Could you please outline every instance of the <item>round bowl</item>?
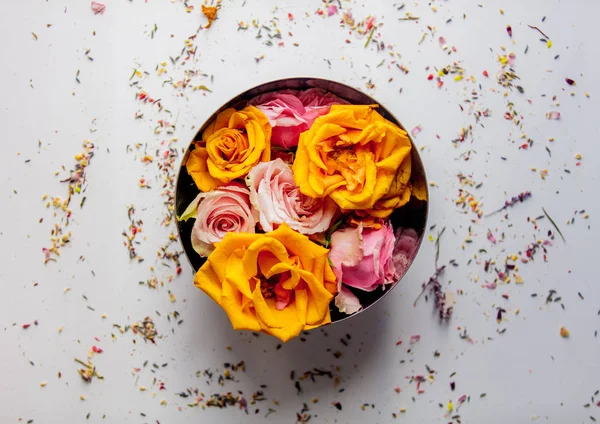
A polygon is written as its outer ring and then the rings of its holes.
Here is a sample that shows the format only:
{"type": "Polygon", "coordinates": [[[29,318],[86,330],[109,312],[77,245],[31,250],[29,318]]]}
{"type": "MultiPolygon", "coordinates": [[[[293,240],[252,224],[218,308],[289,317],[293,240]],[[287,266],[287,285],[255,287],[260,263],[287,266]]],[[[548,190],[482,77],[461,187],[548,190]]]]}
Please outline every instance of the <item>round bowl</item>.
{"type": "MultiPolygon", "coordinates": [[[[191,147],[195,141],[201,139],[201,135],[209,124],[216,118],[219,113],[228,108],[243,109],[249,100],[261,94],[284,89],[302,90],[312,88],[320,88],[336,95],[352,104],[376,104],[380,106],[376,109],[383,117],[406,130],[399,120],[395,118],[391,112],[370,96],[354,88],[338,82],[324,79],[300,77],[272,81],[262,84],[243,92],[221,106],[201,127],[187,149],[180,166],[176,185],[175,202],[176,213],[179,217],[189,204],[197,195],[199,191],[188,172],[185,166],[191,147]]],[[[413,228],[419,236],[416,252],[411,261],[411,265],[421,245],[427,224],[428,210],[428,201],[421,201],[412,196],[410,202],[393,212],[389,219],[394,229],[401,226],[413,228]]],[[[371,292],[352,290],[360,300],[363,309],[355,314],[349,315],[339,312],[332,300],[330,307],[332,324],[361,313],[372,306],[380,300],[394,288],[404,275],[400,275],[398,282],[383,290],[378,289],[371,292]]],[[[206,260],[195,252],[191,243],[191,232],[193,225],[193,219],[186,222],[177,221],[178,232],[185,254],[194,270],[198,270],[206,260]]],[[[414,185],[418,185],[428,193],[425,199],[429,199],[428,187],[424,167],[415,145],[407,131],[412,147],[411,151],[412,167],[410,182],[414,185]]]]}

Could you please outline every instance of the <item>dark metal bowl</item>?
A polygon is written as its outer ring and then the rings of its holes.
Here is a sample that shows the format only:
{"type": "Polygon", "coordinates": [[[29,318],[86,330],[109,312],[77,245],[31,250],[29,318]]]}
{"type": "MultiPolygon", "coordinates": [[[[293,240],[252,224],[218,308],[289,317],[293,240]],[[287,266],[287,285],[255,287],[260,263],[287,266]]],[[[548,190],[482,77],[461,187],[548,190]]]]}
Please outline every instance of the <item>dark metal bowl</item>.
{"type": "MultiPolygon", "coordinates": [[[[268,92],[285,89],[291,89],[300,90],[312,88],[320,88],[332,93],[352,104],[380,104],[368,95],[352,87],[336,82],[323,79],[298,77],[284,79],[265,83],[250,89],[238,95],[219,108],[202,126],[188,147],[179,170],[176,187],[175,204],[177,216],[181,215],[188,205],[197,195],[199,191],[185,167],[186,161],[195,140],[200,140],[202,134],[208,125],[224,110],[231,107],[241,109],[246,106],[248,101],[258,95],[268,92]]],[[[393,212],[389,219],[395,229],[401,226],[415,229],[419,236],[417,251],[420,247],[425,232],[428,214],[428,201],[419,201],[412,196],[409,203],[393,212]]],[[[397,284],[385,290],[378,289],[370,292],[352,289],[359,299],[363,309],[357,313],[350,315],[340,313],[332,301],[330,307],[332,323],[354,316],[370,307],[392,290],[397,284]]],[[[198,255],[191,246],[191,231],[194,224],[193,219],[186,222],[177,222],[179,236],[185,253],[192,267],[196,271],[202,266],[206,259],[198,255]]],[[[411,153],[412,164],[411,181],[413,185],[418,184],[427,190],[427,182],[424,167],[416,147],[411,139],[412,146],[411,153]]],[[[380,105],[377,110],[382,116],[405,130],[404,126],[395,118],[389,110],[380,105]]]]}

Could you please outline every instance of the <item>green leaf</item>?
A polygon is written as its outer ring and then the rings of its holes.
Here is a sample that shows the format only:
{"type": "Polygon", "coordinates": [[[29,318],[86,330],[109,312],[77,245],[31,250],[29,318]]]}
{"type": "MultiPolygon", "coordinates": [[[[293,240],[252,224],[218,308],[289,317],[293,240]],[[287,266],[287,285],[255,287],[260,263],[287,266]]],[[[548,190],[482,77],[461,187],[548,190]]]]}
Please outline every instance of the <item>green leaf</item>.
{"type": "Polygon", "coordinates": [[[189,218],[195,219],[197,215],[197,211],[200,200],[206,195],[203,193],[199,193],[197,197],[190,203],[181,216],[177,217],[177,220],[186,222],[189,218]]]}

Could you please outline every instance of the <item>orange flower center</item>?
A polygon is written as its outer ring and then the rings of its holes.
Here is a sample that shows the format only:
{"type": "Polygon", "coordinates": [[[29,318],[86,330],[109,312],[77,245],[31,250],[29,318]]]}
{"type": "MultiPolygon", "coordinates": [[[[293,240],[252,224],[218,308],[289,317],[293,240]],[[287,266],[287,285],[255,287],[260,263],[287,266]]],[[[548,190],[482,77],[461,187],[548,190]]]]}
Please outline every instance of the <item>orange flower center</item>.
{"type": "Polygon", "coordinates": [[[357,150],[351,148],[334,151],[330,154],[335,161],[336,166],[335,170],[346,180],[346,189],[350,191],[362,191],[365,181],[366,175],[363,155],[357,154],[357,150]]]}
{"type": "Polygon", "coordinates": [[[220,138],[216,147],[220,154],[222,160],[235,162],[240,161],[241,158],[247,150],[249,146],[248,140],[243,130],[233,129],[228,131],[220,138]]]}

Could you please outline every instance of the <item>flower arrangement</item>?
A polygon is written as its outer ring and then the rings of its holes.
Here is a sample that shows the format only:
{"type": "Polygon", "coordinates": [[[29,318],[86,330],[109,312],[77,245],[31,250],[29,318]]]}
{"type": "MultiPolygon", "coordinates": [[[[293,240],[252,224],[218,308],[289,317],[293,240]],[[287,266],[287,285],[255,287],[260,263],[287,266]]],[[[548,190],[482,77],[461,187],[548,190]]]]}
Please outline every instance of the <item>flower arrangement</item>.
{"type": "Polygon", "coordinates": [[[179,217],[180,222],[195,219],[191,233],[191,243],[197,254],[206,259],[194,278],[195,284],[225,310],[234,328],[269,333],[286,342],[303,331],[330,323],[333,308],[344,314],[353,314],[364,308],[360,299],[363,293],[387,290],[401,278],[414,258],[419,244],[419,235],[414,229],[391,223],[390,215],[414,198],[425,200],[426,190],[413,185],[411,178],[411,142],[405,131],[379,114],[376,105],[354,105],[318,87],[305,90],[284,90],[266,93],[250,99],[242,110],[229,108],[219,113],[201,134],[201,140],[195,142],[184,164],[199,193],[179,217]]]}

